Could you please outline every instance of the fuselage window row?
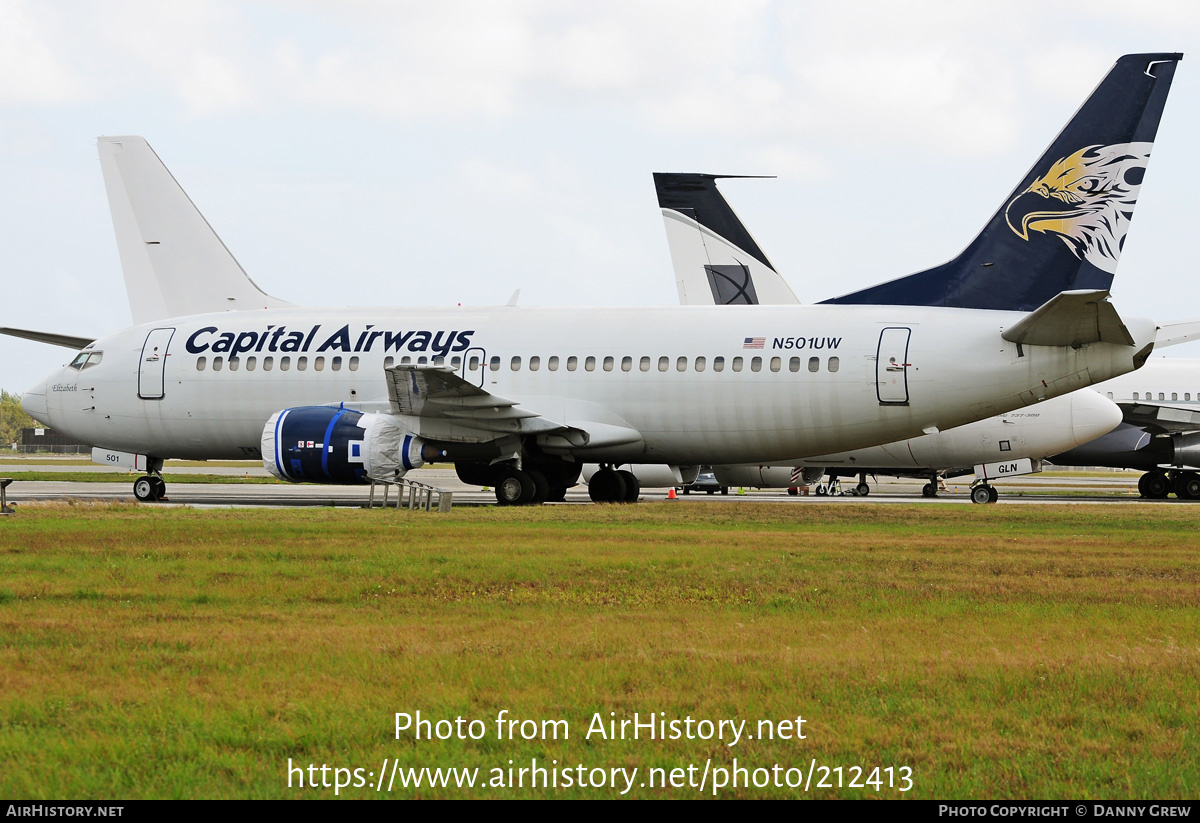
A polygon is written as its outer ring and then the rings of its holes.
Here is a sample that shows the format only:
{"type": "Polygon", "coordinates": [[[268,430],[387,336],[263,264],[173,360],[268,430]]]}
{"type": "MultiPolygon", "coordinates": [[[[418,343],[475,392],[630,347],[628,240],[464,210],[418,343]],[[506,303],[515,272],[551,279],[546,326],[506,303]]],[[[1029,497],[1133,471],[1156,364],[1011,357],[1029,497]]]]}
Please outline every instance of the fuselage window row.
{"type": "MultiPolygon", "coordinates": [[[[220,371],[226,367],[231,371],[255,371],[260,365],[257,357],[212,357],[211,365],[206,356],[196,358],[196,371],[220,371]]],[[[344,367],[350,371],[360,370],[360,359],[357,355],[344,360],[341,356],[326,357],[315,356],[312,360],[313,371],[341,371],[344,367]]],[[[510,369],[515,372],[523,371],[523,367],[534,373],[542,368],[542,357],[532,356],[525,362],[519,355],[510,358],[510,369]]],[[[494,372],[500,370],[501,358],[493,355],[486,363],[477,355],[466,360],[467,369],[472,372],[485,368],[494,372]]],[[[432,358],[402,356],[398,365],[443,366],[446,358],[439,356],[432,358]]],[[[102,356],[102,352],[82,353],[71,363],[71,367],[81,369],[96,365],[102,356]]],[[[690,362],[694,372],[704,372],[710,367],[709,359],[698,355],[690,362]]],[[[642,356],[638,361],[638,371],[650,372],[655,361],[650,356],[642,356]]],[[[717,355],[711,359],[711,371],[725,372],[726,358],[717,355]]],[[[634,372],[634,357],[623,356],[620,363],[621,372],[634,372]]],[[[671,369],[671,358],[662,355],[657,361],[657,371],[666,372],[671,369]]],[[[546,371],[558,371],[561,360],[557,355],[546,358],[546,371]]],[[[826,363],[827,372],[834,373],[840,371],[839,357],[829,357],[826,363]]],[[[801,372],[802,358],[790,357],[787,369],[793,373],[801,372]]],[[[616,368],[615,356],[605,356],[602,361],[602,370],[610,372],[616,368]]],[[[679,356],[675,362],[675,371],[688,372],[688,356],[679,356]]],[[[733,372],[743,372],[744,358],[732,357],[729,368],[733,372]]],[[[769,359],[770,372],[782,372],[783,360],[777,356],[769,359]]],[[[300,356],[295,359],[296,371],[307,371],[309,364],[308,356],[300,356]]],[[[280,356],[278,366],[280,371],[290,371],[293,357],[280,356]]],[[[810,357],[807,366],[810,373],[820,372],[821,360],[817,357],[810,357]]],[[[275,369],[275,357],[262,357],[261,367],[264,372],[275,369]]],[[[578,369],[578,357],[569,355],[566,359],[566,371],[573,372],[578,369]]],[[[762,372],[763,357],[750,358],[750,371],[762,372]]],[[[586,356],[583,369],[590,372],[596,369],[597,357],[586,356]]],[[[396,357],[388,356],[383,361],[383,369],[392,369],[397,363],[396,357]]],[[[463,365],[462,357],[453,357],[450,366],[457,372],[463,365]]],[[[1138,399],[1138,393],[1134,393],[1133,399],[1138,399]]],[[[1173,393],[1172,400],[1177,399],[1177,394],[1173,393]]],[[[1190,400],[1190,392],[1184,398],[1190,400]]],[[[1146,393],[1147,400],[1153,396],[1146,393]]]]}

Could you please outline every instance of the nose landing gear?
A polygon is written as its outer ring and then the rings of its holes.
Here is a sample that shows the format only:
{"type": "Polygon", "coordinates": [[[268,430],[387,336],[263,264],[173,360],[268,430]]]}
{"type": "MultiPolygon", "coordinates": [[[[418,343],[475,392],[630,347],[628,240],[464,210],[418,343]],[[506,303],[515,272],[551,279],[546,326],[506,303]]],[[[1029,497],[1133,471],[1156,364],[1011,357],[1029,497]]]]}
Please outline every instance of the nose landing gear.
{"type": "Polygon", "coordinates": [[[141,502],[156,502],[166,499],[166,485],[161,475],[163,460],[149,457],[149,473],[135,481],[133,489],[135,498],[141,502]]]}

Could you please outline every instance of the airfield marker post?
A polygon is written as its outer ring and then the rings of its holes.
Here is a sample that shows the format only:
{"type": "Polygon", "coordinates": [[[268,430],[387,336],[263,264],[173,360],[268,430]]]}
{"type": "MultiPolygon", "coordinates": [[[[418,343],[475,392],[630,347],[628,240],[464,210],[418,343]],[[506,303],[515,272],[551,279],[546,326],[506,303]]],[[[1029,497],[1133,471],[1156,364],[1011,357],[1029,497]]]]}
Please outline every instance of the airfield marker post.
{"type": "Polygon", "coordinates": [[[14,478],[0,478],[0,515],[7,515],[14,514],[15,510],[7,505],[6,496],[6,487],[13,482],[14,478]]]}

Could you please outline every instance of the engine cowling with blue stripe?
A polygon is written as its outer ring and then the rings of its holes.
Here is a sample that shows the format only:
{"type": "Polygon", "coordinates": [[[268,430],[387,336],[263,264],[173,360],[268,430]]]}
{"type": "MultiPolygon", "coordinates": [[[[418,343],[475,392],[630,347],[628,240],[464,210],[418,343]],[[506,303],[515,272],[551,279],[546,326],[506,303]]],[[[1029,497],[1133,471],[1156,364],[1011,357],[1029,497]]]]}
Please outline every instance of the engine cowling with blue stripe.
{"type": "Polygon", "coordinates": [[[261,444],[264,466],[271,474],[284,481],[336,484],[366,483],[373,479],[383,481],[399,479],[408,471],[443,456],[444,452],[427,445],[416,435],[400,426],[395,418],[386,414],[361,412],[344,408],[321,406],[287,408],[273,414],[264,425],[261,444]]]}

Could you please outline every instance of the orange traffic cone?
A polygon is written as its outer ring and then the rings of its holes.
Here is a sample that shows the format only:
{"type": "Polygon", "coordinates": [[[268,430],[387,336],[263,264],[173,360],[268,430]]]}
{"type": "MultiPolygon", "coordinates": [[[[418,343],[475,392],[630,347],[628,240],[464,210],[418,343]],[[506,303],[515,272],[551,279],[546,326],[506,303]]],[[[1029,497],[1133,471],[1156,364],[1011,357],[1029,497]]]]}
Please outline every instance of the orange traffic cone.
{"type": "Polygon", "coordinates": [[[670,487],[667,497],[668,500],[677,500],[677,495],[674,487],[670,487]]]}

